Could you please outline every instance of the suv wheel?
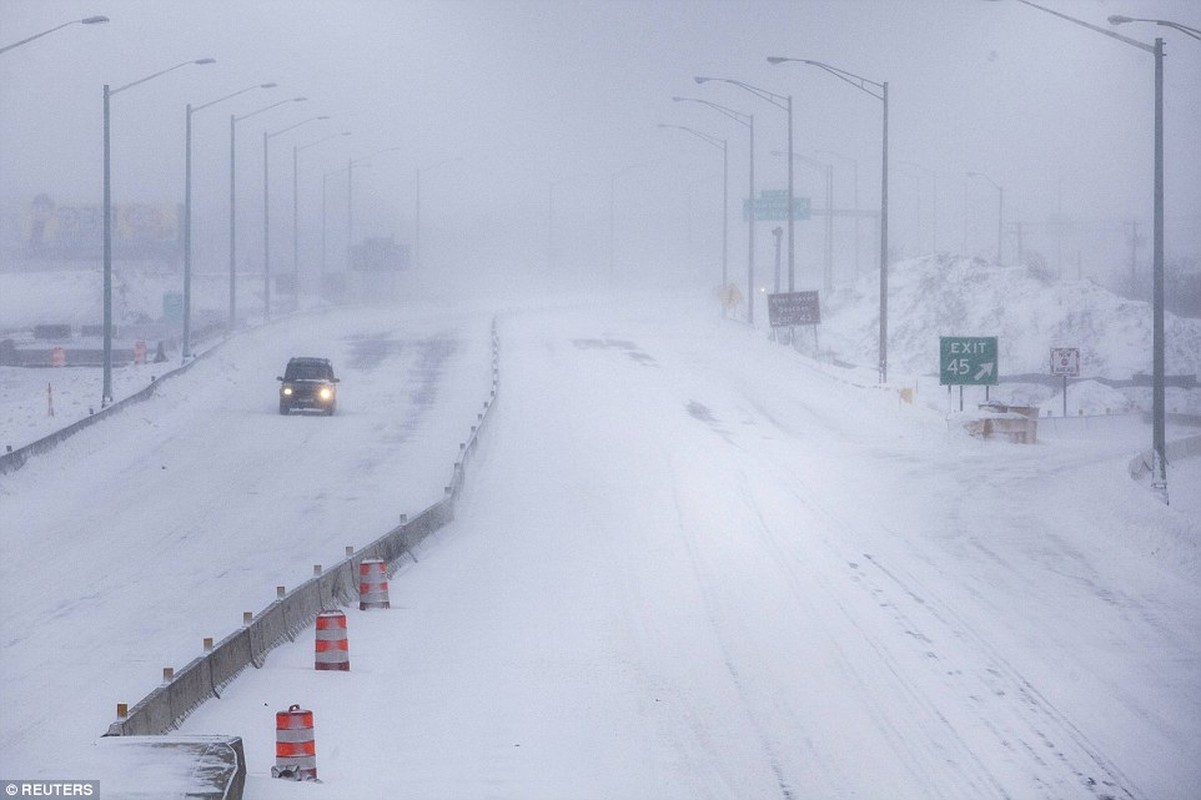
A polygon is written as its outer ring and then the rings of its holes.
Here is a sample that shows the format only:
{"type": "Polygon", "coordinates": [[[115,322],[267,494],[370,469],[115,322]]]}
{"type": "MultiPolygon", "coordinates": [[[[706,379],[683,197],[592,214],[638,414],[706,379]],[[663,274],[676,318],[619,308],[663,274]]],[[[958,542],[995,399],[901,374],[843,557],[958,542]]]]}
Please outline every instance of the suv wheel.
{"type": "Polygon", "coordinates": [[[279,406],[279,413],[282,415],[288,415],[290,411],[290,407],[285,403],[281,402],[279,406]]]}

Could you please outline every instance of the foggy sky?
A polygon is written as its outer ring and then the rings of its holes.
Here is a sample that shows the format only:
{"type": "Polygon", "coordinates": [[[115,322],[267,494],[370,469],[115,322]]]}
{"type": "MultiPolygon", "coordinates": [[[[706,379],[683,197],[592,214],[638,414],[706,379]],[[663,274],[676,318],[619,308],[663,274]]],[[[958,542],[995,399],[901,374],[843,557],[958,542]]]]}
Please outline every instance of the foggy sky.
{"type": "MultiPolygon", "coordinates": [[[[422,248],[430,265],[498,275],[513,267],[594,274],[609,260],[610,189],[614,199],[614,257],[625,274],[670,264],[712,284],[720,248],[720,151],[659,123],[691,127],[729,140],[731,271],[745,270],[746,242],[741,212],[748,171],[746,128],[697,103],[672,103],[673,94],[701,98],[756,116],[756,190],[786,188],[786,131],[784,111],[734,86],[693,83],[695,74],[731,78],[794,98],[796,152],[833,164],[836,208],[852,206],[852,162],[857,164],[860,207],[879,207],[881,103],[813,66],[765,63],[769,54],[819,60],[890,85],[891,241],[902,253],[937,248],[991,257],[996,247],[997,190],[967,171],[983,172],[1004,189],[1005,221],[1025,224],[1026,245],[1056,259],[1047,219],[1059,211],[1078,226],[1068,247],[1087,247],[1089,261],[1121,263],[1127,257],[1122,222],[1137,219],[1149,234],[1152,203],[1153,58],[1149,54],[1011,0],[880,0],[567,2],[364,0],[204,0],[0,0],[0,47],[72,19],[105,13],[108,25],[72,25],[0,56],[0,214],[19,215],[40,192],[62,203],[100,203],[102,196],[102,85],[121,86],[186,60],[215,57],[215,65],[184,67],[112,98],[113,202],[182,202],[185,104],[201,105],[260,82],[275,82],[193,115],[194,235],[199,268],[219,269],[227,256],[229,119],[290,96],[307,96],[238,124],[239,261],[257,270],[262,260],[262,136],[318,115],[331,115],[270,140],[271,233],[281,265],[291,261],[292,150],[344,130],[353,132],[300,153],[300,236],[309,264],[320,243],[322,178],[354,160],[394,147],[355,169],[355,233],[414,238],[415,170],[424,169],[421,182],[422,248]],[[550,265],[548,203],[554,183],[557,253],[550,265]]],[[[1108,14],[1168,19],[1201,28],[1198,6],[1187,0],[1044,0],[1048,6],[1145,42],[1166,39],[1165,132],[1168,257],[1201,252],[1201,42],[1150,24],[1107,25],[1108,14]]],[[[818,282],[821,222],[797,223],[802,285],[818,282]]],[[[326,227],[331,237],[346,236],[345,174],[329,177],[326,227]]],[[[824,185],[817,171],[797,164],[797,193],[823,203],[824,185]]],[[[771,223],[760,223],[756,247],[763,275],[771,268],[771,223]]],[[[839,222],[838,270],[850,269],[849,225],[839,222]]],[[[863,268],[876,264],[866,221],[859,241],[863,268]]]]}

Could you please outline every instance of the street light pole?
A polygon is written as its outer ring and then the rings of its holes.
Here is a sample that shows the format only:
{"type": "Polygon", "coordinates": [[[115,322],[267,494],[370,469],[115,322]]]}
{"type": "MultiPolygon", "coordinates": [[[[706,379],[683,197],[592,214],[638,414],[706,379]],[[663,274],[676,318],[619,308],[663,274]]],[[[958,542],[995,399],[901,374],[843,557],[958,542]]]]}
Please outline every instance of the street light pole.
{"type": "Polygon", "coordinates": [[[74,24],[99,24],[106,23],[110,21],[107,16],[97,15],[76,20],[72,20],[61,24],[47,30],[6,46],[0,48],[0,54],[1,54],[33,41],[44,36],[57,31],[74,24]]]}
{"type": "Polygon", "coordinates": [[[981,177],[998,190],[998,209],[997,232],[997,267],[1003,266],[1002,257],[1003,225],[1003,188],[985,174],[977,172],[967,172],[968,177],[981,177]]]}
{"type": "Polygon", "coordinates": [[[794,168],[792,156],[794,152],[792,95],[785,96],[735,80],[723,78],[695,77],[695,81],[700,84],[710,81],[724,82],[741,88],[787,112],[787,145],[788,151],[787,180],[788,202],[787,214],[788,246],[788,290],[791,294],[795,289],[795,266],[794,225],[794,168]]]}
{"type": "Polygon", "coordinates": [[[756,209],[755,204],[754,151],[754,115],[749,115],[703,99],[677,96],[671,99],[675,102],[696,102],[707,106],[732,119],[748,128],[750,144],[749,173],[748,253],[747,270],[747,300],[748,308],[747,323],[753,326],[755,297],[754,292],[754,254],[756,209]]]}
{"type": "Polygon", "coordinates": [[[721,150],[723,158],[722,250],[722,271],[721,286],[723,290],[728,281],[728,146],[727,140],[684,126],[676,125],[658,124],[659,128],[674,128],[690,133],[705,142],[721,150]]]}
{"type": "MultiPolygon", "coordinates": [[[[1163,129],[1163,79],[1164,39],[1156,38],[1153,46],[1025,0],[1017,0],[1025,5],[1061,18],[1152,54],[1154,58],[1154,108],[1153,249],[1153,421],[1152,448],[1153,452],[1152,485],[1166,504],[1168,500],[1166,469],[1165,390],[1164,276],[1163,129]]],[[[1201,38],[1200,30],[1168,21],[1139,19],[1178,30],[1196,38],[1201,38]]],[[[1108,18],[1112,25],[1122,24],[1136,19],[1115,15],[1108,18]]]]}
{"type": "Polygon", "coordinates": [[[250,86],[199,106],[187,105],[186,114],[185,183],[184,224],[184,265],[183,326],[181,350],[181,360],[185,363],[190,356],[191,316],[191,273],[192,259],[191,234],[192,204],[191,200],[192,174],[192,117],[195,112],[258,88],[274,88],[278,85],[274,83],[265,83],[250,86]]]}
{"type": "Polygon", "coordinates": [[[853,186],[853,195],[852,199],[854,208],[854,260],[855,278],[858,279],[860,268],[860,241],[859,197],[858,160],[834,151],[818,149],[813,152],[834,156],[849,162],[852,166],[853,186]]]}
{"type": "MultiPolygon", "coordinates": [[[[353,135],[350,131],[331,134],[307,145],[293,147],[293,270],[293,288],[296,305],[299,309],[300,286],[298,248],[298,154],[302,151],[321,144],[332,139],[353,135]]],[[[323,187],[323,216],[324,214],[324,185],[323,187]]]]}
{"type": "Polygon", "coordinates": [[[338,169],[323,174],[322,185],[322,253],[321,264],[322,290],[324,291],[325,282],[328,270],[327,267],[327,195],[328,179],[335,175],[341,174],[344,170],[338,169]]]}
{"type": "MultiPolygon", "coordinates": [[[[826,221],[824,227],[823,266],[823,290],[828,292],[832,290],[833,278],[833,168],[830,163],[817,160],[798,153],[793,153],[790,161],[799,161],[821,171],[825,184],[825,195],[826,221]]],[[[772,155],[779,157],[785,156],[785,152],[772,150],[772,155]]]]}
{"type": "Polygon", "coordinates": [[[185,61],[114,89],[108,83],[103,86],[103,311],[104,318],[103,355],[103,375],[101,409],[113,400],[112,383],[112,234],[111,171],[110,101],[112,96],[187,65],[206,65],[215,63],[215,59],[204,58],[185,61]]]}
{"type": "Polygon", "coordinates": [[[270,267],[269,182],[269,143],[270,139],[313,121],[330,119],[329,115],[323,115],[309,118],[277,131],[269,133],[264,130],[263,139],[263,165],[264,227],[263,235],[264,247],[264,263],[263,267],[264,283],[264,320],[270,320],[270,283],[271,271],[270,267]]]}
{"type": "Polygon", "coordinates": [[[363,163],[375,156],[387,152],[399,151],[401,147],[389,147],[358,159],[348,159],[347,173],[347,269],[351,268],[353,249],[353,167],[357,164],[363,163]]]}
{"type": "Polygon", "coordinates": [[[882,384],[887,382],[887,306],[888,282],[888,151],[889,85],[887,81],[877,82],[821,62],[807,59],[782,57],[768,57],[767,61],[772,65],[792,61],[816,66],[882,102],[882,154],[880,232],[880,302],[879,325],[879,379],[882,384]]]}
{"type": "Polygon", "coordinates": [[[230,120],[230,208],[229,231],[229,328],[231,332],[236,326],[236,174],[235,170],[236,138],[236,123],[289,102],[303,102],[308,99],[302,96],[279,101],[239,117],[231,115],[230,120]]]}

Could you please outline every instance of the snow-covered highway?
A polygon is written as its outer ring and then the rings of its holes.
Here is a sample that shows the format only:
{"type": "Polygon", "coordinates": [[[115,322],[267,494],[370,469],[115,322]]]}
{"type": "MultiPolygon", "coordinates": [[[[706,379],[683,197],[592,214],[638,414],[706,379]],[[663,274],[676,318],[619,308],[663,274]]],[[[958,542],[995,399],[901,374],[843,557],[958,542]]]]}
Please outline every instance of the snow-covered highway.
{"type": "Polygon", "coordinates": [[[502,399],[472,472],[457,521],[394,579],[391,612],[350,612],[351,673],[313,673],[311,641],[287,646],[184,724],[187,732],[243,732],[253,766],[249,797],[285,797],[292,789],[264,777],[272,758],[272,713],[295,702],[315,710],[321,779],[305,796],[540,797],[1189,797],[1201,778],[1190,753],[1200,734],[1196,563],[1178,564],[1201,521],[1160,506],[1125,474],[1126,453],[1144,439],[1141,426],[1100,441],[1062,439],[1034,448],[979,442],[949,431],[944,417],[828,374],[738,327],[656,305],[635,312],[534,311],[502,316],[502,399]]]}
{"type": "MultiPolygon", "coordinates": [[[[314,672],[311,638],[281,647],[186,719],[182,732],[242,735],[250,768],[246,797],[576,797],[1191,798],[1201,787],[1196,745],[1201,739],[1201,592],[1196,548],[1201,518],[1186,507],[1163,507],[1125,471],[1132,454],[1146,447],[1146,428],[1132,416],[1075,436],[1048,431],[1036,447],[972,440],[926,404],[904,404],[856,371],[819,365],[690,303],[661,298],[652,303],[586,304],[500,313],[502,389],[453,523],[426,543],[391,581],[391,611],[348,611],[351,672],[314,672]],[[314,711],[320,785],[273,781],[274,713],[296,703],[314,711]]],[[[2,585],[25,605],[21,625],[4,622],[5,717],[2,726],[4,763],[55,773],[107,726],[114,701],[137,699],[156,682],[160,666],[190,659],[203,635],[221,636],[286,585],[436,499],[487,383],[489,313],[336,316],[263,329],[216,353],[151,401],[33,461],[3,483],[4,529],[22,531],[22,548],[6,548],[2,585]],[[274,377],[289,353],[333,356],[343,376],[338,417],[283,419],[274,414],[274,377]],[[46,592],[48,568],[61,588],[46,592]]]]}

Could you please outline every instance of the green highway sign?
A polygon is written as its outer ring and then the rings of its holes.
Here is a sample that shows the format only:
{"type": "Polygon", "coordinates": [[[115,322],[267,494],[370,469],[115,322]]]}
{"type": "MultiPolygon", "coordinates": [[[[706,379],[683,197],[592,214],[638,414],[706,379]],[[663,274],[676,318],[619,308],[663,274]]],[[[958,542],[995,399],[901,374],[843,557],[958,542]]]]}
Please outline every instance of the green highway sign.
{"type": "MultiPolygon", "coordinates": [[[[754,206],[756,221],[780,221],[788,219],[788,195],[787,190],[762,190],[759,197],[755,199],[754,206]]],[[[810,198],[794,196],[792,206],[792,219],[797,220],[809,220],[811,215],[811,207],[810,198]]],[[[743,221],[749,221],[752,203],[748,197],[743,199],[743,221]]]]}
{"type": "Polygon", "coordinates": [[[996,385],[998,381],[998,354],[997,337],[940,337],[940,385],[996,385]]]}

